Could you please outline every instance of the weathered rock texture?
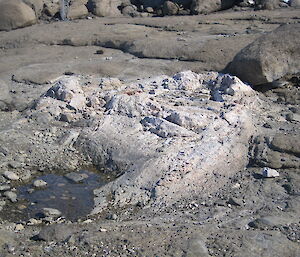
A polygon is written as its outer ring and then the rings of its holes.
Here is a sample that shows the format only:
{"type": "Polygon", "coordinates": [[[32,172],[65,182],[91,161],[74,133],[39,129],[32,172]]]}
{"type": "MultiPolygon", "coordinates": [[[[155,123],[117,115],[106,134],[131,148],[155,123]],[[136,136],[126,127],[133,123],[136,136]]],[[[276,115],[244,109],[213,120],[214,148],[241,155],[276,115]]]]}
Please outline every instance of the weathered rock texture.
{"type": "Polygon", "coordinates": [[[0,3],[0,30],[8,31],[19,28],[31,25],[35,23],[36,23],[36,19],[35,12],[26,4],[19,0],[15,0],[5,1],[1,0],[0,3]]]}
{"type": "Polygon", "coordinates": [[[237,76],[244,81],[251,83],[253,85],[258,85],[271,82],[280,78],[288,74],[295,74],[300,72],[300,64],[299,60],[300,56],[300,23],[296,24],[291,24],[283,25],[268,34],[261,37],[240,51],[234,58],[225,70],[230,73],[237,76]]]}
{"type": "Polygon", "coordinates": [[[100,79],[97,83],[90,81],[85,87],[79,76],[63,77],[38,100],[33,110],[28,110],[27,115],[33,119],[44,116],[46,120],[61,120],[62,115],[71,115],[72,123],[80,122],[84,118],[93,120],[92,125],[79,130],[68,130],[72,135],[66,145],[72,144],[96,166],[105,168],[120,175],[116,180],[95,191],[95,213],[102,211],[108,203],[118,206],[129,204],[141,204],[152,203],[156,205],[172,203],[178,199],[200,193],[207,194],[222,185],[226,180],[219,177],[227,177],[244,167],[247,161],[248,139],[254,133],[251,110],[257,106],[255,92],[235,77],[215,73],[199,74],[187,71],[179,73],[172,77],[162,76],[130,83],[123,83],[117,79],[100,79]]]}

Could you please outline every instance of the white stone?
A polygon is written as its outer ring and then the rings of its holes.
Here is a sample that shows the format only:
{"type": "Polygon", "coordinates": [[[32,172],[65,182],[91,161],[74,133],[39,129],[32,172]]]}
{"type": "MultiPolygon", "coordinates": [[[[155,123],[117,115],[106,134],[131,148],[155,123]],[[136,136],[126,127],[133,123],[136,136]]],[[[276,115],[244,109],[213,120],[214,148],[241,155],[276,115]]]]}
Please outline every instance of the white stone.
{"type": "Polygon", "coordinates": [[[279,172],[278,172],[274,169],[272,169],[268,167],[264,167],[262,171],[262,176],[266,178],[270,178],[279,177],[279,172]]]}
{"type": "Polygon", "coordinates": [[[13,172],[9,171],[5,171],[3,175],[4,177],[10,180],[19,180],[19,176],[13,172]]]}
{"type": "Polygon", "coordinates": [[[33,183],[33,186],[37,188],[43,187],[47,186],[47,182],[44,181],[40,179],[37,180],[36,179],[33,183]]]}

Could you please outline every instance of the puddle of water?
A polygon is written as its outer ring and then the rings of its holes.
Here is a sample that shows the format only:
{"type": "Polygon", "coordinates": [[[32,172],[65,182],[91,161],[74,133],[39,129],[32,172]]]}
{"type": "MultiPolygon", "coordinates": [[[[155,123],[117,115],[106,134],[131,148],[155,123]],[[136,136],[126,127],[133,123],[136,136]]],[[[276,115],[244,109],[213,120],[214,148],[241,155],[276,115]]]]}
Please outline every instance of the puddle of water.
{"type": "Polygon", "coordinates": [[[72,181],[64,176],[52,174],[48,174],[37,178],[47,182],[47,187],[38,189],[34,189],[34,191],[30,192],[33,188],[32,184],[21,186],[18,189],[18,203],[24,203],[27,208],[22,209],[21,211],[17,211],[20,220],[27,220],[30,218],[36,218],[43,208],[55,208],[62,212],[62,215],[69,220],[74,221],[89,214],[94,206],[93,195],[93,190],[102,186],[108,182],[108,179],[102,175],[91,172],[89,171],[83,170],[77,173],[87,175],[87,178],[78,183],[72,181]]]}

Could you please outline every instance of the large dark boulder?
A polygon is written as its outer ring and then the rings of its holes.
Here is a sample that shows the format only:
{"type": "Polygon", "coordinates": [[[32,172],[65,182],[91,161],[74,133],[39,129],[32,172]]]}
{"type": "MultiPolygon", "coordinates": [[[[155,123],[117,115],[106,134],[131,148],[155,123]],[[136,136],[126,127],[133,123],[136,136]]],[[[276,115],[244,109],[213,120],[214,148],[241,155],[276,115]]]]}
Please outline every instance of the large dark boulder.
{"type": "Polygon", "coordinates": [[[234,4],[238,1],[234,0],[192,0],[191,9],[192,13],[195,14],[206,14],[222,10],[228,9],[234,6],[234,4]]]}
{"type": "Polygon", "coordinates": [[[230,64],[225,68],[225,72],[238,76],[240,79],[253,85],[259,85],[269,83],[281,78],[286,75],[295,74],[300,72],[300,61],[299,63],[300,55],[300,23],[296,24],[288,24],[280,26],[275,30],[267,34],[262,36],[247,46],[238,53],[230,64]]]}
{"type": "Polygon", "coordinates": [[[10,0],[8,1],[0,0],[0,30],[8,31],[19,28],[31,25],[36,23],[36,17],[35,13],[32,8],[31,8],[26,4],[23,2],[19,0],[10,0]]]}

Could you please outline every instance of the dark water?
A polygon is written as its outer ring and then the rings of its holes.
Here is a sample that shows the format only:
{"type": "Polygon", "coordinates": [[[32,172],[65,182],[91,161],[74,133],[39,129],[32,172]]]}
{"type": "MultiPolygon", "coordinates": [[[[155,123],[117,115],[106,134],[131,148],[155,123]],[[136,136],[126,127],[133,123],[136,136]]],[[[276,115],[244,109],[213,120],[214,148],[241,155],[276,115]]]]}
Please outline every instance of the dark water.
{"type": "Polygon", "coordinates": [[[62,212],[62,215],[69,220],[73,221],[90,213],[94,205],[93,198],[93,190],[107,183],[108,179],[105,177],[95,173],[87,171],[80,171],[79,173],[88,175],[88,177],[79,183],[75,183],[63,176],[51,174],[44,175],[37,178],[46,181],[48,185],[44,188],[36,189],[31,193],[28,192],[33,188],[32,184],[18,187],[18,197],[19,201],[24,202],[27,207],[20,212],[19,213],[20,218],[27,220],[30,218],[36,218],[42,209],[46,207],[57,209],[62,212]]]}

